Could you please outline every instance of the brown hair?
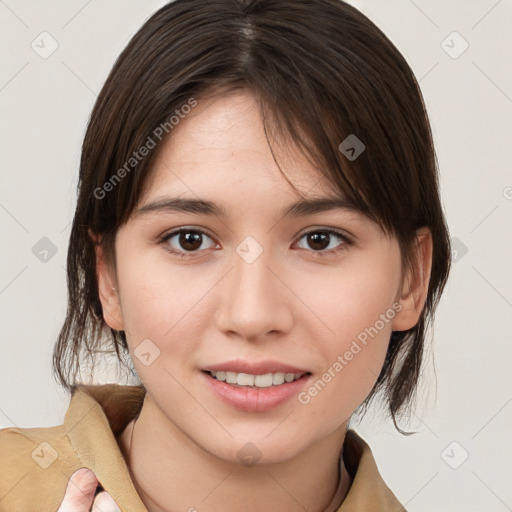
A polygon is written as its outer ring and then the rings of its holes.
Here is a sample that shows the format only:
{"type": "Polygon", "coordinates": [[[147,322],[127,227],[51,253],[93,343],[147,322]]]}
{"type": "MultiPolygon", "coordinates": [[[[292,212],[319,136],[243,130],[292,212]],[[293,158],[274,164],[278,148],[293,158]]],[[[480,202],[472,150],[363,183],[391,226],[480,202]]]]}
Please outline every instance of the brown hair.
{"type": "Polygon", "coordinates": [[[396,416],[408,407],[416,391],[423,355],[425,336],[448,276],[451,256],[449,236],[440,201],[436,159],[428,117],[418,83],[405,59],[378,27],[355,8],[339,0],[178,0],[167,4],[148,19],[117,59],[94,105],[82,147],[77,204],[70,239],[67,262],[68,311],[54,349],[53,366],[60,383],[70,391],[76,383],[83,349],[91,359],[107,339],[119,359],[128,353],[125,332],[111,330],[104,321],[97,287],[94,244],[87,231],[100,235],[107,262],[115,263],[115,238],[117,229],[130,217],[140,197],[161,144],[128,168],[127,164],[140,147],[146,146],[158,126],[169,126],[169,118],[194,98],[204,97],[214,91],[226,93],[237,88],[249,88],[258,99],[267,134],[277,128],[283,140],[291,140],[350,203],[398,239],[404,267],[413,268],[415,233],[421,226],[430,228],[433,238],[433,259],[427,299],[417,326],[407,331],[393,332],[382,370],[363,407],[381,391],[397,430],[396,416]],[[348,158],[338,147],[351,133],[364,143],[366,149],[357,159],[348,158]]]}

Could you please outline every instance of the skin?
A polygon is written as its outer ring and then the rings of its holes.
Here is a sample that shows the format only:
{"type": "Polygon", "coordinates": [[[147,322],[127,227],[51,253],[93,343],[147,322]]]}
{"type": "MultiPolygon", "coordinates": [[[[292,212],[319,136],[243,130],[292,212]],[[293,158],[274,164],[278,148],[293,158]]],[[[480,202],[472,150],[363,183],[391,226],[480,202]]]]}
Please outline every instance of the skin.
{"type": "Polygon", "coordinates": [[[105,490],[94,496],[98,482],[97,478],[92,470],[86,468],[82,468],[72,474],[67,486],[64,498],[57,512],[119,512],[120,510],[111,496],[105,490]]]}
{"type": "MultiPolygon", "coordinates": [[[[406,330],[416,325],[425,301],[431,262],[431,237],[428,229],[418,232],[418,279],[402,269],[397,239],[384,234],[374,222],[355,211],[334,210],[301,217],[282,218],[279,211],[299,198],[280,173],[271,155],[255,98],[246,90],[200,103],[173,131],[157,159],[139,206],[170,196],[206,199],[224,205],[229,215],[225,219],[201,214],[161,212],[133,216],[117,231],[115,270],[104,262],[101,245],[97,245],[98,285],[106,323],[112,328],[125,331],[135,368],[147,392],[140,415],[119,437],[119,445],[127,461],[136,488],[149,511],[201,510],[212,512],[240,511],[249,502],[253,511],[324,511],[334,497],[337,508],[347,494],[351,479],[343,466],[341,493],[337,495],[339,458],[349,418],[370,392],[382,367],[392,330],[406,330]],[[314,382],[350,347],[352,341],[397,302],[402,308],[306,406],[294,398],[267,412],[247,413],[221,402],[199,379],[201,367],[237,358],[255,361],[272,358],[310,371],[314,382]],[[177,236],[159,244],[160,236],[182,227],[207,231],[193,250],[177,236]],[[316,245],[303,234],[312,229],[334,228],[352,237],[353,245],[329,234],[323,246],[316,245]],[[249,235],[261,245],[263,253],[250,265],[236,253],[236,247],[249,235]],[[148,367],[133,354],[137,346],[148,337],[161,353],[148,367]],[[250,441],[262,455],[253,467],[242,464],[236,453],[250,441]],[[169,248],[192,255],[188,259],[169,253],[169,248]],[[342,251],[326,252],[342,246],[342,251]]],[[[279,164],[296,188],[309,198],[332,196],[333,188],[297,151],[276,144],[279,164]]]]}

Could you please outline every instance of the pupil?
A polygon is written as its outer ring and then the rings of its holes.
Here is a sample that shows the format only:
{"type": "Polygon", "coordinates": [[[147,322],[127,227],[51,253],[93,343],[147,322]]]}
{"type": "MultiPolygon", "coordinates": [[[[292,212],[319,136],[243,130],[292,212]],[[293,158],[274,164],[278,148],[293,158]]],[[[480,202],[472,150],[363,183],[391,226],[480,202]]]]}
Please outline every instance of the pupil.
{"type": "Polygon", "coordinates": [[[190,250],[198,249],[201,245],[201,234],[196,232],[182,232],[180,235],[180,245],[184,248],[190,250]]]}
{"type": "Polygon", "coordinates": [[[324,233],[313,233],[309,235],[308,236],[310,242],[313,241],[312,248],[323,249],[329,245],[327,239],[328,234],[324,233]],[[327,242],[322,244],[320,241],[320,237],[323,237],[323,242],[327,242]],[[320,243],[320,247],[315,247],[315,244],[317,244],[320,243]]]}

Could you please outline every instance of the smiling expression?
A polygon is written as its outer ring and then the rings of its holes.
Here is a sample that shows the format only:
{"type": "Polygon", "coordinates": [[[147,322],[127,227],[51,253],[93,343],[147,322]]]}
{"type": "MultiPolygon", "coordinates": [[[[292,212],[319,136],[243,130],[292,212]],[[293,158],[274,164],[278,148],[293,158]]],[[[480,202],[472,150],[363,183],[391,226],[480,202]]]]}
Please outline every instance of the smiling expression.
{"type": "Polygon", "coordinates": [[[227,460],[235,461],[241,445],[252,441],[268,461],[284,460],[328,437],[343,431],[348,419],[373,388],[383,364],[392,331],[413,327],[405,309],[386,323],[306,405],[296,397],[324,375],[365,329],[370,327],[401,298],[403,280],[398,240],[384,233],[377,224],[333,195],[333,187],[296,151],[278,160],[285,174],[304,197],[299,197],[279,171],[268,146],[256,100],[245,90],[208,102],[200,101],[192,115],[180,121],[158,155],[138,206],[126,224],[119,228],[116,239],[116,272],[109,285],[107,273],[100,273],[100,290],[106,322],[116,330],[125,330],[132,360],[158,415],[176,426],[200,447],[227,460]],[[230,366],[231,373],[244,369],[263,374],[276,373],[286,365],[307,372],[281,402],[274,398],[279,385],[251,390],[216,381],[205,370],[235,361],[250,366],[230,366]],[[220,385],[236,394],[251,393],[257,406],[246,408],[223,395],[220,385]],[[152,357],[151,365],[138,356],[140,343],[152,357]],[[249,364],[271,361],[276,364],[254,367],[249,364]],[[268,399],[271,406],[260,405],[268,399]]]}

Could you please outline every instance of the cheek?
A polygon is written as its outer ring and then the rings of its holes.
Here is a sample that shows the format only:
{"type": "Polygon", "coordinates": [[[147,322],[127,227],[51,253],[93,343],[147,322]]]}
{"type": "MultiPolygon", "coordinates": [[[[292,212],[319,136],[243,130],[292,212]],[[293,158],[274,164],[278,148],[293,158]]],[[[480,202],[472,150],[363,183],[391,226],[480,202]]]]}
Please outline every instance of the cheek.
{"type": "Polygon", "coordinates": [[[322,322],[330,328],[327,336],[319,336],[322,356],[326,366],[324,370],[343,377],[334,379],[352,396],[367,395],[381,371],[387,350],[392,330],[392,321],[396,313],[393,306],[400,277],[400,268],[398,247],[391,246],[385,250],[374,253],[381,257],[361,258],[331,277],[327,294],[317,303],[322,322]]]}
{"type": "Polygon", "coordinates": [[[357,275],[352,275],[346,283],[346,287],[339,297],[339,306],[336,327],[343,340],[359,338],[364,339],[362,333],[366,333],[370,330],[376,337],[375,328],[388,334],[391,332],[392,308],[394,296],[395,280],[383,272],[383,273],[371,276],[365,279],[357,279],[357,275]],[[382,315],[386,318],[383,324],[382,315]]]}
{"type": "MultiPolygon", "coordinates": [[[[154,343],[163,356],[172,354],[172,362],[167,358],[166,366],[173,365],[173,370],[185,375],[186,371],[194,367],[195,357],[205,333],[211,323],[211,296],[219,277],[207,271],[196,270],[192,275],[190,269],[185,270],[169,263],[164,250],[138,254],[132,248],[130,258],[120,259],[118,263],[118,278],[120,283],[122,302],[122,312],[130,353],[137,355],[137,348],[142,341],[148,339],[154,343]]],[[[162,365],[166,357],[155,360],[150,369],[155,370],[162,365]]],[[[140,376],[137,358],[132,357],[140,376]]],[[[143,374],[148,372],[143,365],[140,369],[143,374]]]]}
{"type": "Polygon", "coordinates": [[[311,385],[299,398],[301,404],[311,404],[305,409],[311,416],[327,418],[330,414],[330,420],[326,420],[323,426],[327,431],[348,419],[370,393],[381,371],[389,343],[391,332],[391,322],[395,312],[392,306],[394,298],[392,284],[389,278],[382,274],[371,279],[361,280],[353,273],[350,278],[345,279],[343,291],[329,298],[329,309],[323,308],[323,318],[333,332],[326,336],[318,336],[316,340],[321,340],[317,349],[323,363],[311,385]]]}
{"type": "Polygon", "coordinates": [[[379,330],[391,333],[391,321],[386,321],[382,326],[381,315],[386,315],[392,319],[394,315],[393,306],[400,277],[400,268],[398,256],[392,248],[385,250],[370,252],[352,257],[346,265],[321,276],[316,275],[311,279],[303,276],[297,282],[298,295],[303,298],[303,302],[309,305],[325,329],[327,345],[332,350],[341,350],[361,333],[377,324],[379,330]]]}
{"type": "MultiPolygon", "coordinates": [[[[193,298],[201,291],[189,292],[180,280],[178,272],[170,272],[170,265],[164,265],[160,258],[146,259],[140,259],[135,256],[131,258],[126,258],[118,263],[118,275],[121,291],[121,305],[124,324],[131,352],[145,339],[151,339],[162,352],[167,344],[172,344],[175,339],[188,339],[192,334],[189,329],[187,314],[198,300],[193,298]]],[[[175,343],[173,350],[186,349],[187,344],[175,343]]]]}

